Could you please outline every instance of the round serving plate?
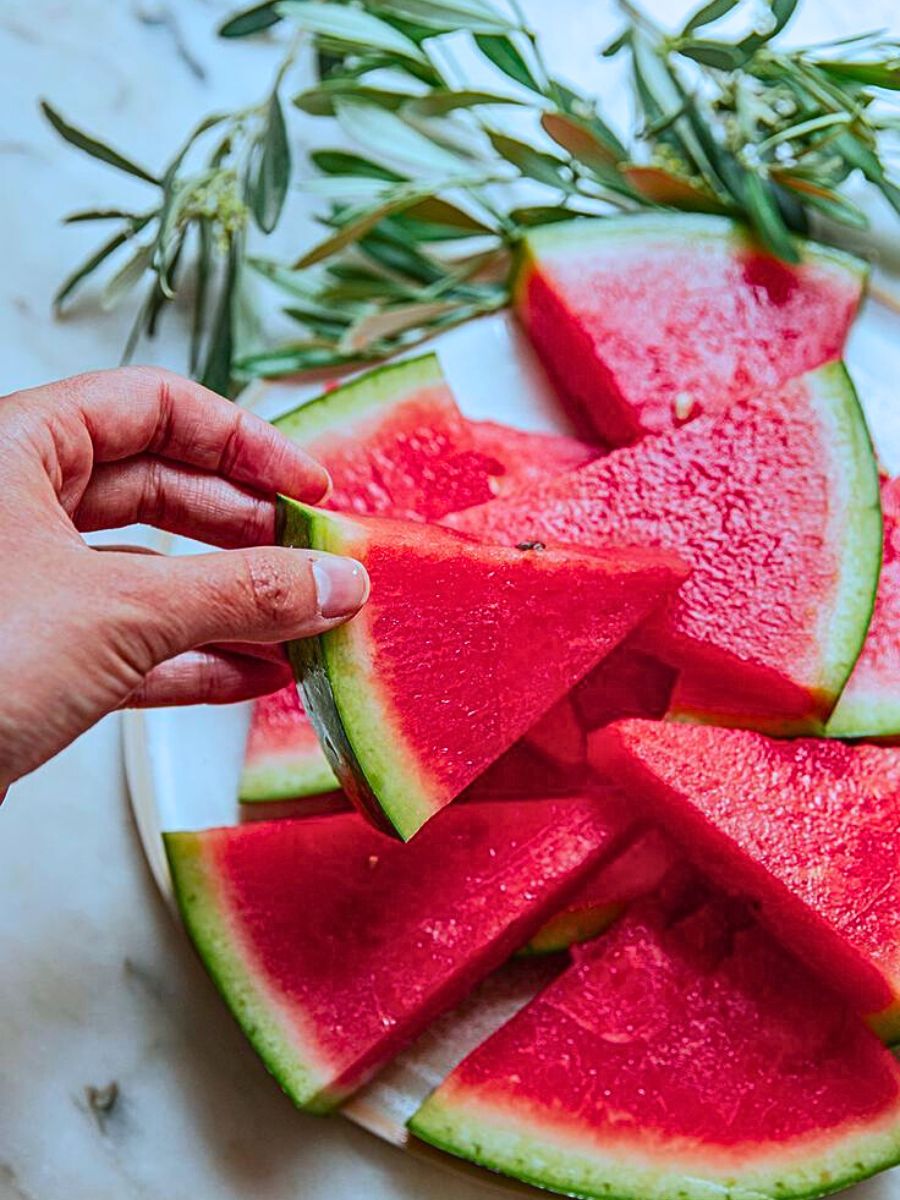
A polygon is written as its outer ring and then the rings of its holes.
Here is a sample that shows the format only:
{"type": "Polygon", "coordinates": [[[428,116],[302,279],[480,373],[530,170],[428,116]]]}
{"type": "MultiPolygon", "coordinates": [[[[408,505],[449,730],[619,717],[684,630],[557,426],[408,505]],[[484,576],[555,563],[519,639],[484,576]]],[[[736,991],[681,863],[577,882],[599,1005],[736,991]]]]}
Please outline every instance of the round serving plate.
{"type": "MultiPolygon", "coordinates": [[[[135,711],[125,713],[123,723],[126,769],[134,815],[153,878],[178,919],[160,832],[236,824],[242,819],[236,793],[247,729],[249,705],[135,711]]],[[[539,1195],[534,1189],[514,1184],[430,1150],[408,1137],[405,1123],[424,1098],[460,1059],[532,997],[547,980],[552,967],[539,961],[511,964],[496,974],[471,1000],[436,1025],[342,1109],[343,1115],[386,1141],[490,1183],[509,1194],[539,1195]]],[[[461,410],[469,417],[496,420],[531,430],[570,432],[545,375],[508,313],[503,313],[463,326],[434,340],[430,347],[436,351],[461,410]]],[[[852,334],[846,357],[864,405],[880,458],[889,472],[900,473],[900,406],[897,399],[900,376],[900,323],[890,290],[878,286],[868,300],[852,334]]],[[[241,402],[271,419],[319,391],[318,384],[281,382],[249,388],[241,402]]],[[[181,539],[167,539],[163,548],[180,554],[197,547],[181,539]]]]}

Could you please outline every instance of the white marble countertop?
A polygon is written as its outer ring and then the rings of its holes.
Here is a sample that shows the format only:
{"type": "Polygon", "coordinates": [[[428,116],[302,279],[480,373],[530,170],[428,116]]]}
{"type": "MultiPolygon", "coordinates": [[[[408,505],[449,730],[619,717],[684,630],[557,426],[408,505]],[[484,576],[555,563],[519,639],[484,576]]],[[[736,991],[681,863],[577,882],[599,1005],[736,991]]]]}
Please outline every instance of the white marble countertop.
{"type": "MultiPolygon", "coordinates": [[[[48,766],[13,788],[0,814],[0,877],[5,881],[0,933],[0,1200],[124,1200],[163,1197],[167,1200],[351,1200],[363,1195],[373,1200],[484,1200],[495,1192],[410,1159],[339,1120],[325,1122],[296,1114],[248,1049],[154,892],[132,826],[126,799],[117,719],[108,719],[48,766]],[[115,1081],[119,1098],[107,1114],[89,1097],[115,1081]]],[[[211,31],[229,5],[218,0],[4,0],[0,6],[0,241],[3,247],[0,392],[116,361],[130,314],[104,314],[86,306],[61,324],[49,319],[49,299],[62,274],[88,249],[96,231],[62,229],[57,219],[72,207],[134,197],[131,182],[62,147],[37,114],[35,99],[44,94],[76,121],[156,165],[192,121],[218,105],[256,97],[269,77],[273,53],[262,46],[216,42],[211,31]]],[[[611,5],[587,0],[532,1],[527,7],[547,29],[553,59],[565,48],[574,77],[591,70],[591,28],[609,29],[611,5]]],[[[803,35],[891,24],[895,0],[844,5],[838,0],[806,0],[803,35]]],[[[178,363],[171,331],[154,351],[159,362],[178,363]]]]}

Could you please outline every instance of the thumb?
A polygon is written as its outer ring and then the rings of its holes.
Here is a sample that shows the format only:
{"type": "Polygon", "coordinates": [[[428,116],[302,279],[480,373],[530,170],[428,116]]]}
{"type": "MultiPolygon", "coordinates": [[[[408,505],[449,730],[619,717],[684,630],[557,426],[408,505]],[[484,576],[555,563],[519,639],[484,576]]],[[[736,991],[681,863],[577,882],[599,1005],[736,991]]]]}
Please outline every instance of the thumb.
{"type": "Polygon", "coordinates": [[[153,660],[158,662],[211,642],[279,642],[321,634],[352,617],[368,598],[369,582],[364,566],[355,560],[317,551],[272,547],[262,547],[179,557],[126,556],[134,587],[139,587],[144,624],[143,635],[150,641],[153,660]]]}

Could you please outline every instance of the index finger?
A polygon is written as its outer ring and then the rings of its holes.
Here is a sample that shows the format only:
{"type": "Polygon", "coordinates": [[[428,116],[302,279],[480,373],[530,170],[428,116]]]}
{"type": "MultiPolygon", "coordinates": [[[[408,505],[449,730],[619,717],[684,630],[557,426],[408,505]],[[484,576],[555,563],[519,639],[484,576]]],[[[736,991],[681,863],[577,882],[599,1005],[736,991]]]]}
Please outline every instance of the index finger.
{"type": "Polygon", "coordinates": [[[147,452],[200,468],[269,493],[279,492],[311,502],[322,499],[331,484],[326,469],[267,422],[198,384],[167,371],[149,367],[129,367],[77,376],[42,389],[56,403],[61,402],[83,422],[93,443],[95,462],[117,461],[147,452]]]}

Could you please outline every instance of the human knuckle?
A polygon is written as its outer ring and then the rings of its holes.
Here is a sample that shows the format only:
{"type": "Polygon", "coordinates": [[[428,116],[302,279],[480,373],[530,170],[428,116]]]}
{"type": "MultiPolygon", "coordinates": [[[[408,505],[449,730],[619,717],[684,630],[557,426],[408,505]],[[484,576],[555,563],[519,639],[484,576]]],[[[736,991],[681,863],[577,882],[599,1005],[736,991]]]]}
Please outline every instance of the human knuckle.
{"type": "Polygon", "coordinates": [[[296,617],[298,609],[298,592],[296,576],[274,554],[249,555],[246,560],[246,581],[252,604],[257,613],[268,623],[274,626],[280,626],[296,617]]]}

